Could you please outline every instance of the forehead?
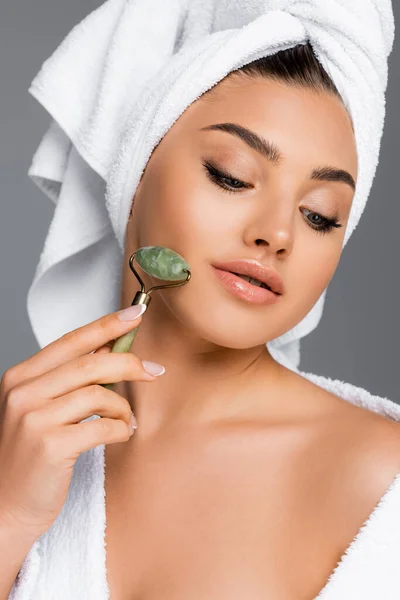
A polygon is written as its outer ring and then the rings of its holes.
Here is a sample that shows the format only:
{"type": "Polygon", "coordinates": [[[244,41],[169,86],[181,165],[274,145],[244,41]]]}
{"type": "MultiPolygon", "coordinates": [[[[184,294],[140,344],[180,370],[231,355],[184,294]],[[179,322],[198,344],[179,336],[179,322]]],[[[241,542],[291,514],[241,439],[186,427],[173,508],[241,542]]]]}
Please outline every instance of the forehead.
{"type": "MultiPolygon", "coordinates": [[[[326,92],[320,92],[307,88],[291,86],[281,81],[263,78],[234,77],[223,80],[189,106],[180,119],[180,125],[193,135],[202,127],[215,123],[228,122],[235,122],[256,132],[277,145],[286,157],[306,156],[315,162],[323,160],[338,163],[341,167],[351,171],[356,180],[357,174],[357,155],[355,138],[350,117],[340,98],[326,92]]],[[[213,136],[215,141],[224,137],[219,133],[211,132],[203,135],[213,136]]],[[[229,137],[226,143],[234,143],[229,137]]]]}

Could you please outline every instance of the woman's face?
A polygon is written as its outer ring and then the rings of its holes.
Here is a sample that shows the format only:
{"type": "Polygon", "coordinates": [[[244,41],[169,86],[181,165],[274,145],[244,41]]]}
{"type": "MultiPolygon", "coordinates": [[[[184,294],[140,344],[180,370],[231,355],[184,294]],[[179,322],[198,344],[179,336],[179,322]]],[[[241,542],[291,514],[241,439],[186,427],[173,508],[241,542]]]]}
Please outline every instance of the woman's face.
{"type": "MultiPolygon", "coordinates": [[[[172,319],[203,339],[221,346],[240,349],[262,345],[290,330],[310,311],[331,279],[339,262],[346,227],[355,190],[346,182],[311,178],[311,171],[329,166],[346,171],[357,181],[357,159],[354,135],[350,119],[339,98],[269,80],[237,77],[226,79],[192,104],[173,125],[152,153],[136,192],[126,237],[126,262],[132,252],[142,246],[157,245],[170,247],[184,257],[191,266],[192,278],[187,285],[153,293],[152,309],[156,302],[164,318],[172,319]],[[213,264],[234,259],[254,259],[275,269],[283,280],[284,292],[274,304],[253,304],[231,294],[216,276],[213,264]],[[273,144],[282,156],[279,161],[272,161],[232,133],[203,128],[222,123],[238,124],[273,144]],[[321,231],[327,219],[336,219],[340,227],[321,231]],[[209,168],[228,174],[229,178],[211,179],[209,168]]],[[[161,282],[144,275],[146,287],[161,282]]]]}

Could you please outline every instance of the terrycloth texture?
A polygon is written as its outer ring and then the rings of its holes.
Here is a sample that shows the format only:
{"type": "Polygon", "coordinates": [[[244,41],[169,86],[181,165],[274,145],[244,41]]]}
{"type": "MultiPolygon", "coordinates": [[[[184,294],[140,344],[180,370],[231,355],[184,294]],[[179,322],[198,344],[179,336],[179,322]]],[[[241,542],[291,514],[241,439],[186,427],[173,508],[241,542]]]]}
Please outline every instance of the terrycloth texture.
{"type": "MultiPolygon", "coordinates": [[[[61,512],[51,528],[35,543],[20,570],[20,575],[9,596],[9,600],[110,600],[106,574],[105,531],[104,444],[80,455],[76,463],[67,499],[61,512]]],[[[400,474],[398,474],[347,549],[322,590],[315,600],[398,600],[400,596],[400,576],[399,563],[400,541],[400,474]]],[[[396,422],[400,422],[400,406],[389,399],[370,394],[367,390],[344,382],[296,370],[301,375],[321,387],[343,398],[352,404],[366,408],[396,422]]],[[[95,415],[86,420],[100,417],[95,415]]]]}
{"type": "MultiPolygon", "coordinates": [[[[76,26],[47,61],[33,81],[29,91],[50,113],[52,121],[33,158],[29,175],[55,204],[55,212],[28,296],[27,306],[34,333],[41,348],[66,332],[118,309],[125,230],[133,196],[151,153],[167,131],[190,104],[233,70],[255,59],[310,40],[317,56],[336,84],[353,119],[359,160],[359,176],[344,245],[357,225],[366,203],[376,170],[384,122],[387,79],[387,61],[394,41],[394,21],[391,0],[198,0],[108,0],[76,26]]],[[[326,289],[311,310],[293,329],[267,344],[271,352],[280,349],[285,360],[298,367],[300,359],[300,340],[317,326],[321,317],[326,289]]]]}

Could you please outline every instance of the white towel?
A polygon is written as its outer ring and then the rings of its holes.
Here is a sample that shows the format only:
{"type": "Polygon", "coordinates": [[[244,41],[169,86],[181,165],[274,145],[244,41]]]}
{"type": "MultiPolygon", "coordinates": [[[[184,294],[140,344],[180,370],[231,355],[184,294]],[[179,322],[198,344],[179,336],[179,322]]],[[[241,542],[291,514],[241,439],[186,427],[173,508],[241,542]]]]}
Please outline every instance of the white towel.
{"type": "MultiPolygon", "coordinates": [[[[76,26],[44,64],[28,90],[51,115],[52,121],[33,158],[28,174],[55,204],[54,215],[27,299],[28,314],[39,345],[43,347],[66,332],[118,309],[125,229],[134,193],[153,149],[176,120],[191,103],[231,71],[257,58],[309,40],[317,56],[334,81],[353,119],[359,162],[359,178],[343,245],[347,243],[363,212],[376,171],[384,122],[387,79],[387,61],[394,41],[394,20],[390,0],[167,0],[108,0],[76,26]]],[[[323,310],[326,288],[311,311],[291,330],[267,344],[272,355],[278,350],[286,365],[298,367],[300,358],[300,340],[318,326],[323,310]]]]}

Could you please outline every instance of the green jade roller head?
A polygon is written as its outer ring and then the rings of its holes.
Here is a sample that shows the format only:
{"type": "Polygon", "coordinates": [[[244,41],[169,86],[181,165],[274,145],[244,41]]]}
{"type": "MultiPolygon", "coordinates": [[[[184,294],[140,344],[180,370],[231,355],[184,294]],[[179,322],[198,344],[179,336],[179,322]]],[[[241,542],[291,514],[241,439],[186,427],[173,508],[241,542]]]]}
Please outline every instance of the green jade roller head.
{"type": "MultiPolygon", "coordinates": [[[[183,285],[189,281],[191,277],[190,267],[183,257],[174,251],[168,248],[160,246],[149,246],[141,248],[131,255],[129,261],[129,265],[141,285],[141,291],[137,292],[131,304],[131,305],[142,304],[149,306],[151,299],[151,292],[158,289],[163,289],[183,285]],[[162,280],[176,282],[152,287],[146,293],[144,284],[134,267],[133,263],[134,257],[143,271],[152,276],[162,280]]],[[[138,327],[116,339],[110,352],[129,352],[138,331],[138,327]]],[[[112,389],[114,384],[101,384],[104,388],[112,389]]]]}

